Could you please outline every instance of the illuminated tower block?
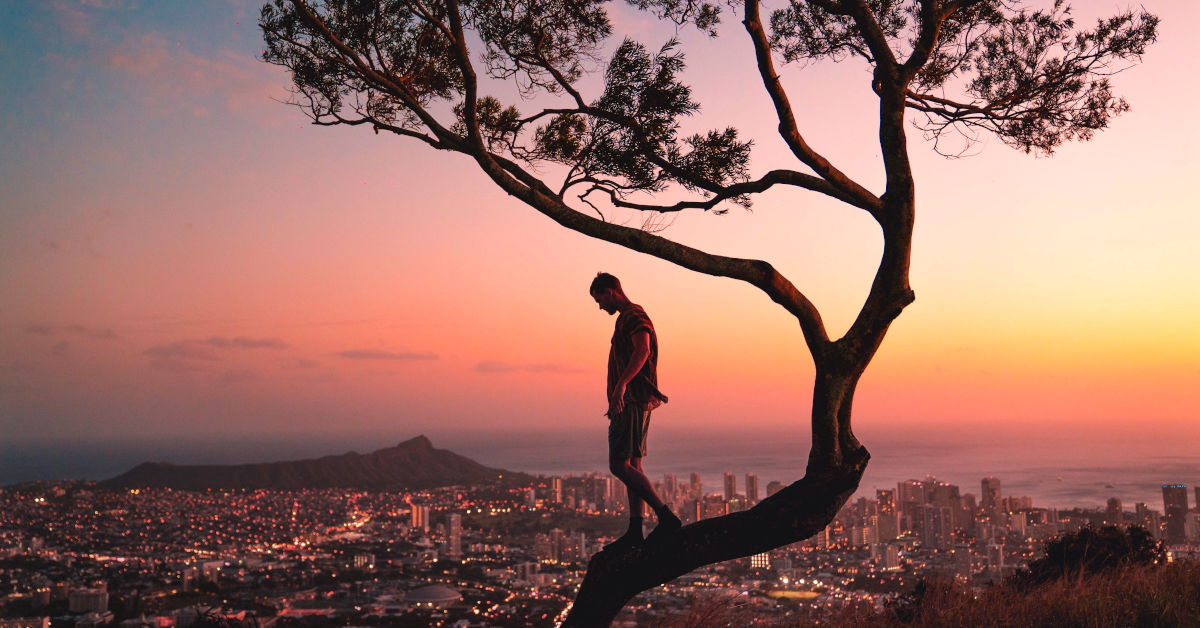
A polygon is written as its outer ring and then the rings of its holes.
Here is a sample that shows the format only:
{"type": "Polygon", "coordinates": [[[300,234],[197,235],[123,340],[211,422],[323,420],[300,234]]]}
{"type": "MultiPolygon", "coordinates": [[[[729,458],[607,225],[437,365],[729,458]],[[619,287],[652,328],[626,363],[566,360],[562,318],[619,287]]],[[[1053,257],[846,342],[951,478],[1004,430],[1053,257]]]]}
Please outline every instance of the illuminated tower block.
{"type": "Polygon", "coordinates": [[[745,477],[745,491],[747,502],[751,506],[758,502],[759,498],[758,483],[758,475],[751,473],[747,473],[745,477]]]}
{"type": "Polygon", "coordinates": [[[1000,479],[993,477],[982,478],[981,485],[981,506],[987,516],[995,519],[1001,511],[1001,488],[1000,479]]]}
{"type": "Polygon", "coordinates": [[[1164,540],[1169,543],[1183,543],[1186,539],[1186,517],[1188,509],[1188,498],[1185,484],[1170,484],[1162,486],[1164,506],[1165,523],[1164,540]]]}

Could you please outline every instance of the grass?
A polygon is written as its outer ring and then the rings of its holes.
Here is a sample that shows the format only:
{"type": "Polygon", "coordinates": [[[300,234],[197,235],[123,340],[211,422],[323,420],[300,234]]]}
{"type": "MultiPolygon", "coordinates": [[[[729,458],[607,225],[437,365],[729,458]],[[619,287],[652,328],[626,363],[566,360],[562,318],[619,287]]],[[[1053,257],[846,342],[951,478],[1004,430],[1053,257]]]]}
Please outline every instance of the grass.
{"type": "Polygon", "coordinates": [[[971,626],[983,628],[1071,628],[1200,627],[1200,561],[1180,561],[1161,565],[1136,565],[1097,574],[1069,576],[1026,590],[1010,586],[995,586],[976,595],[965,587],[943,581],[929,584],[924,595],[908,604],[900,604],[882,612],[859,618],[847,617],[848,623],[834,622],[854,628],[871,628],[901,624],[915,628],[954,626],[971,626]]]}
{"type": "Polygon", "coordinates": [[[880,612],[852,608],[836,611],[818,623],[773,622],[728,598],[713,597],[698,599],[690,611],[666,624],[676,628],[706,628],[710,626],[759,626],[808,628],[815,625],[851,628],[889,628],[900,626],[915,628],[969,627],[974,628],[1146,628],[1177,627],[1200,628],[1200,561],[1181,560],[1172,563],[1152,565],[1133,565],[1098,573],[1081,573],[1030,587],[999,585],[978,592],[949,580],[927,580],[923,592],[902,599],[880,612]]]}

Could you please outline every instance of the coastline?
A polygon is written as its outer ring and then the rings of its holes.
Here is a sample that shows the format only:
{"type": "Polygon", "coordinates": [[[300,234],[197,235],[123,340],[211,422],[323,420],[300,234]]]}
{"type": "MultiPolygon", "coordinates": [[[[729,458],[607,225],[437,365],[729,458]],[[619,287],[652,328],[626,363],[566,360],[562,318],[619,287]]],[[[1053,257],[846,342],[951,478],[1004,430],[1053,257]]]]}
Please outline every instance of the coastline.
{"type": "MultiPolygon", "coordinates": [[[[1162,483],[1200,484],[1200,453],[1188,452],[1183,442],[1173,451],[1160,442],[1132,443],[1125,441],[1064,448],[1052,439],[1041,443],[1014,443],[990,438],[972,442],[933,441],[925,433],[870,438],[872,459],[856,497],[873,497],[876,489],[895,488],[897,482],[931,476],[959,487],[961,492],[979,494],[982,477],[999,477],[1004,495],[1030,496],[1037,508],[1103,507],[1109,497],[1118,497],[1128,511],[1139,501],[1160,510],[1162,483]]],[[[0,486],[27,481],[76,479],[99,480],[113,477],[146,460],[181,464],[235,464],[319,457],[353,451],[368,452],[417,435],[411,433],[394,437],[367,434],[284,437],[149,438],[136,441],[106,442],[101,440],[36,443],[0,443],[0,486]]],[[[734,472],[740,490],[747,472],[757,474],[761,492],[771,480],[789,483],[802,476],[808,449],[807,440],[793,432],[765,429],[732,433],[664,428],[652,433],[650,452],[644,463],[652,480],[659,481],[670,472],[686,483],[691,472],[699,472],[706,492],[720,491],[724,472],[734,472]]],[[[435,447],[461,454],[488,466],[540,475],[564,475],[606,471],[603,423],[580,431],[515,430],[508,432],[428,432],[435,447]]]]}

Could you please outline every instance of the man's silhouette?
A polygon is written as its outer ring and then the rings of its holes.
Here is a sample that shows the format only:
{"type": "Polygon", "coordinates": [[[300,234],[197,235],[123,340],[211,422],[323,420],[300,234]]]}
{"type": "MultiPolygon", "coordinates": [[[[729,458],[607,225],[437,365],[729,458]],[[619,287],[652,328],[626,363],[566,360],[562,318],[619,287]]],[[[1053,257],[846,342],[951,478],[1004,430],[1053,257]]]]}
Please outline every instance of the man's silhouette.
{"type": "Polygon", "coordinates": [[[615,276],[603,272],[597,274],[590,287],[590,293],[601,309],[610,314],[618,314],[609,354],[607,383],[609,424],[608,437],[610,471],[626,485],[629,505],[630,519],[628,531],[604,549],[618,551],[630,549],[642,544],[643,503],[648,504],[655,512],[659,523],[649,536],[650,541],[681,528],[681,521],[659,497],[642,469],[641,460],[646,454],[646,441],[651,411],[667,401],[667,397],[658,389],[656,369],[658,348],[653,324],[643,309],[629,300],[615,276]]]}

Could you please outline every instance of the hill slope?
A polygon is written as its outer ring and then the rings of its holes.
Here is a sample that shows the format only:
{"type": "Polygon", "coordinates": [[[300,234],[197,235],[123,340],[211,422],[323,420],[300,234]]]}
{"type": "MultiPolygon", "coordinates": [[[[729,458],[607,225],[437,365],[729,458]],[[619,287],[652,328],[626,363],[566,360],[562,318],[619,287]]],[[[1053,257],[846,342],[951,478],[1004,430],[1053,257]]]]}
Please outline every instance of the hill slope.
{"type": "Polygon", "coordinates": [[[312,459],[233,465],[175,465],[163,462],[143,463],[118,476],[101,482],[101,487],[116,489],[148,487],[188,490],[221,489],[269,489],[282,490],[340,488],[373,489],[417,489],[482,483],[503,477],[526,476],[488,467],[447,450],[435,449],[429,439],[422,435],[388,448],[365,454],[352,452],[312,459]]]}

